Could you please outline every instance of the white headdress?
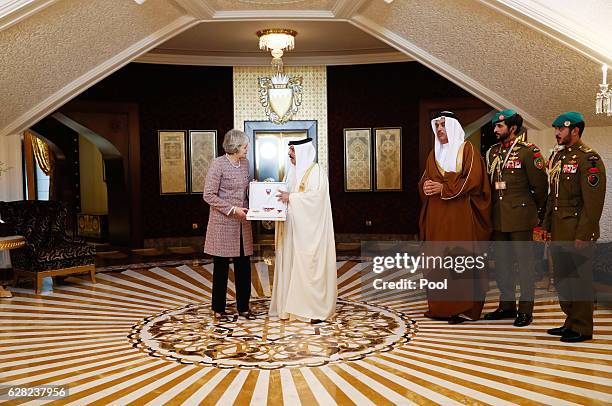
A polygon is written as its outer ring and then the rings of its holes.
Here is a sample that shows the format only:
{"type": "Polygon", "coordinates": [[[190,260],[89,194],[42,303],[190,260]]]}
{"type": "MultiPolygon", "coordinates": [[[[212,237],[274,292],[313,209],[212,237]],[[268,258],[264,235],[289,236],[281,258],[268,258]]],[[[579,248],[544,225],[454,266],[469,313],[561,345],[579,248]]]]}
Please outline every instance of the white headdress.
{"type": "Polygon", "coordinates": [[[432,129],[434,133],[435,145],[434,152],[436,161],[444,171],[451,172],[456,172],[457,155],[461,146],[464,141],[465,135],[464,131],[459,122],[455,118],[444,115],[447,114],[453,114],[449,112],[442,112],[440,116],[431,120],[432,129]],[[441,118],[445,118],[445,125],[448,141],[446,144],[441,144],[437,135],[435,122],[441,118]]]}
{"type": "Polygon", "coordinates": [[[289,188],[292,189],[296,183],[301,182],[303,176],[315,160],[316,156],[316,151],[312,142],[312,139],[308,138],[308,139],[290,143],[290,146],[294,146],[296,164],[294,165],[290,164],[287,177],[287,181],[289,184],[289,188]]]}

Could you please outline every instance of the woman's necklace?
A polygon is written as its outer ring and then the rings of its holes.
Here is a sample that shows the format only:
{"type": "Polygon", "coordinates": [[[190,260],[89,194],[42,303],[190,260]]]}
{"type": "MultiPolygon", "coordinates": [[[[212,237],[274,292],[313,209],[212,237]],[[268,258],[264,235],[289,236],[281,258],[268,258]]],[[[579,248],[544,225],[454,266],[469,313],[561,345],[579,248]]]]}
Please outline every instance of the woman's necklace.
{"type": "Polygon", "coordinates": [[[230,163],[231,166],[235,168],[240,168],[240,161],[238,161],[238,165],[235,165],[231,159],[228,154],[225,154],[225,155],[227,159],[230,163]]]}

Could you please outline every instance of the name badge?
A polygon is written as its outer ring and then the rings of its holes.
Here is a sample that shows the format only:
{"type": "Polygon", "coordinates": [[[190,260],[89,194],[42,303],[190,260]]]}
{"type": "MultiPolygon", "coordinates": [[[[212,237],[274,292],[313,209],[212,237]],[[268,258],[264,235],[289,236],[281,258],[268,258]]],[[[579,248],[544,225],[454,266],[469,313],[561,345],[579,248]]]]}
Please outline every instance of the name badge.
{"type": "Polygon", "coordinates": [[[578,164],[564,164],[562,169],[562,173],[566,174],[570,174],[577,173],[578,168],[578,164]]]}
{"type": "Polygon", "coordinates": [[[506,182],[504,181],[496,181],[495,184],[495,189],[498,190],[505,190],[506,188],[506,182]]]}

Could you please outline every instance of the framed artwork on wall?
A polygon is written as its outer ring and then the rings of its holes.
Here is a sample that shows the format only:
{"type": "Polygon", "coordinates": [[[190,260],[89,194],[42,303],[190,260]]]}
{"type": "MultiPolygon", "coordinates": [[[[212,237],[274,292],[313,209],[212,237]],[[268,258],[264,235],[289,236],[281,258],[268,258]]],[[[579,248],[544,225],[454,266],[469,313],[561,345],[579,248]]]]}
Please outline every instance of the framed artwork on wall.
{"type": "Polygon", "coordinates": [[[190,192],[193,194],[203,193],[205,181],[208,169],[211,163],[217,156],[217,130],[189,130],[189,156],[190,192]]]}
{"type": "Polygon", "coordinates": [[[372,191],[372,153],[371,128],[347,128],[343,130],[344,140],[344,162],[345,166],[344,177],[344,191],[349,192],[372,191]]]}
{"type": "Polygon", "coordinates": [[[374,128],[375,157],[375,183],[377,191],[402,191],[402,155],[401,151],[402,145],[401,138],[401,127],[388,127],[384,128],[374,128]]]}
{"type": "Polygon", "coordinates": [[[187,169],[185,131],[162,131],[158,131],[159,155],[159,172],[160,194],[164,195],[169,194],[183,194],[187,193],[187,169]]]}

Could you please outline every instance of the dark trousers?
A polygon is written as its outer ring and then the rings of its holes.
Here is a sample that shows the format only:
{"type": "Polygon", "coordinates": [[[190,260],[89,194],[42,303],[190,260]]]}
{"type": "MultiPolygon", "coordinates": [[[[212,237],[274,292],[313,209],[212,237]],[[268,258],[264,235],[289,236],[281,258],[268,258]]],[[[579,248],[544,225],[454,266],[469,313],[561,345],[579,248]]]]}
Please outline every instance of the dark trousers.
{"type": "MultiPolygon", "coordinates": [[[[240,235],[240,257],[233,257],[237,308],[238,312],[244,312],[249,311],[249,303],[251,292],[251,275],[250,256],[245,256],[243,247],[242,234],[240,235]]],[[[231,258],[213,256],[213,277],[212,300],[212,308],[214,312],[220,313],[225,312],[227,291],[229,264],[231,258]]]]}
{"type": "Polygon", "coordinates": [[[583,335],[593,335],[593,327],[594,295],[592,261],[595,250],[594,243],[582,249],[574,248],[573,242],[553,242],[551,248],[555,281],[555,286],[557,290],[562,311],[566,314],[566,320],[563,326],[583,335]]]}
{"type": "Polygon", "coordinates": [[[506,232],[495,231],[493,237],[496,243],[495,272],[497,285],[500,291],[500,303],[499,307],[503,310],[517,311],[516,298],[516,287],[517,273],[514,268],[514,264],[518,263],[518,279],[521,293],[518,308],[519,312],[528,314],[532,314],[534,305],[535,281],[535,273],[536,275],[534,250],[532,244],[533,234],[531,230],[528,231],[506,232]]]}

